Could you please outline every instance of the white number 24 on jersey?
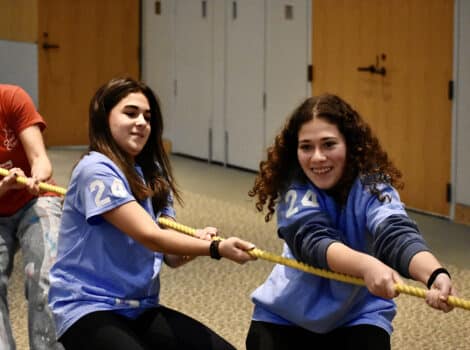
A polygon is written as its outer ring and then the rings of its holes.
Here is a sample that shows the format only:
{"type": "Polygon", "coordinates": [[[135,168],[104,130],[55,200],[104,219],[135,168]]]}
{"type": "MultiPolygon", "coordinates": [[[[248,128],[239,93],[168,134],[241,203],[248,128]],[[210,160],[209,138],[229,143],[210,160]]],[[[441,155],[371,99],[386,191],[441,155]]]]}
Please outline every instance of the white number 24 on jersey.
{"type": "Polygon", "coordinates": [[[286,218],[288,218],[295,214],[299,211],[299,206],[310,207],[317,207],[318,205],[316,194],[312,190],[308,190],[303,194],[302,198],[298,204],[297,200],[298,196],[298,192],[294,190],[289,190],[285,196],[285,201],[289,204],[286,213],[286,218]]]}
{"type": "MultiPolygon", "coordinates": [[[[110,197],[104,197],[103,194],[105,190],[105,183],[101,180],[94,180],[89,186],[91,193],[96,191],[95,200],[96,207],[100,207],[110,202],[110,197]]],[[[111,186],[111,190],[114,195],[118,197],[126,197],[126,191],[123,184],[121,180],[115,179],[111,186]]]]}

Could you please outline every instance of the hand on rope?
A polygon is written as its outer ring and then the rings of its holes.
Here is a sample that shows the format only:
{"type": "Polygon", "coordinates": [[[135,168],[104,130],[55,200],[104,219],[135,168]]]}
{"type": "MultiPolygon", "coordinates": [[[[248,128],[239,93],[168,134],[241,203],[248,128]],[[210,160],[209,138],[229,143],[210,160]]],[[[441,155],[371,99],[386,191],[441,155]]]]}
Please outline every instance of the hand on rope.
{"type": "MultiPolygon", "coordinates": [[[[325,278],[361,286],[366,286],[363,279],[339,273],[313,267],[293,259],[289,259],[257,248],[255,248],[247,252],[251,255],[257,258],[265,260],[290,267],[325,278]]],[[[162,217],[158,219],[158,223],[175,230],[192,236],[196,236],[196,229],[192,228],[162,217]]],[[[425,299],[427,291],[425,289],[403,284],[395,284],[395,290],[399,293],[407,294],[425,299]]],[[[470,310],[470,300],[463,299],[453,296],[449,296],[446,303],[462,309],[470,310]]],[[[57,193],[62,195],[66,195],[66,189],[62,187],[56,186],[41,182],[39,185],[40,189],[57,193]]],[[[7,176],[9,171],[0,167],[0,176],[7,176]]],[[[17,182],[24,183],[27,181],[26,177],[17,176],[17,182]]],[[[212,239],[222,239],[218,235],[212,239]]]]}
{"type": "MultiPolygon", "coordinates": [[[[39,189],[43,191],[47,191],[57,193],[63,195],[65,195],[66,191],[66,189],[61,187],[52,185],[44,182],[40,182],[39,185],[39,189]]],[[[23,176],[18,176],[17,175],[16,180],[18,183],[26,185],[28,182],[28,178],[23,176]]],[[[9,170],[2,168],[0,168],[0,176],[6,176],[9,174],[9,170]]]]}
{"type": "MultiPolygon", "coordinates": [[[[293,268],[322,277],[361,286],[365,286],[365,283],[363,279],[347,275],[313,267],[293,259],[290,259],[264,251],[258,248],[254,248],[247,253],[257,258],[280,264],[293,268]]],[[[424,289],[404,284],[395,284],[395,290],[399,293],[408,294],[408,295],[425,298],[427,291],[424,289]]],[[[158,222],[163,225],[185,234],[194,236],[195,229],[164,218],[159,218],[158,222]]],[[[451,305],[468,310],[470,310],[470,300],[467,300],[453,296],[449,296],[447,302],[451,305]]]]}

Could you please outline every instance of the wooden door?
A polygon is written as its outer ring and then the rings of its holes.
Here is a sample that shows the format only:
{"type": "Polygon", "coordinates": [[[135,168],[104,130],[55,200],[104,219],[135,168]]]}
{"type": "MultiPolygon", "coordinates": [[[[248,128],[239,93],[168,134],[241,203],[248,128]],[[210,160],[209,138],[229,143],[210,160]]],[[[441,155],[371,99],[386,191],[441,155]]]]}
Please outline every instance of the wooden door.
{"type": "Polygon", "coordinates": [[[451,101],[448,95],[449,82],[452,78],[453,22],[453,0],[357,0],[353,1],[333,0],[313,0],[313,54],[314,76],[312,84],[313,93],[331,92],[340,95],[353,105],[371,125],[394,162],[404,174],[405,187],[400,195],[406,207],[446,216],[450,213],[447,200],[447,185],[450,181],[451,157],[451,101]],[[386,69],[386,75],[375,74],[365,71],[359,71],[357,67],[367,67],[371,65],[386,69]]]}
{"type": "Polygon", "coordinates": [[[140,0],[76,0],[72,1],[56,0],[39,0],[38,11],[39,106],[39,110],[49,124],[45,136],[46,146],[69,145],[88,145],[88,105],[94,91],[111,77],[123,75],[139,78],[139,45],[140,41],[139,20],[140,0]]]}

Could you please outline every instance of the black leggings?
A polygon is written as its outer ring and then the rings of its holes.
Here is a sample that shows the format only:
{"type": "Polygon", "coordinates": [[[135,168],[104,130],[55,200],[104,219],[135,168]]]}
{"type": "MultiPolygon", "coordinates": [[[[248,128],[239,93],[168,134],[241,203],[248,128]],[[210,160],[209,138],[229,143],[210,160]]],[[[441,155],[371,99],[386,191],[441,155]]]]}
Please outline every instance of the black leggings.
{"type": "Polygon", "coordinates": [[[66,350],[108,350],[125,350],[174,349],[235,350],[234,347],[206,326],[184,314],[168,308],[161,306],[145,312],[136,319],[130,319],[110,311],[100,311],[85,315],[71,326],[59,339],[64,346],[66,350]]]}
{"type": "Polygon", "coordinates": [[[350,349],[373,350],[391,350],[389,334],[384,329],[370,325],[362,325],[339,328],[325,334],[314,333],[299,327],[281,325],[256,321],[252,321],[246,341],[246,350],[290,350],[294,348],[297,350],[308,349],[337,349],[346,350],[350,349]]]}

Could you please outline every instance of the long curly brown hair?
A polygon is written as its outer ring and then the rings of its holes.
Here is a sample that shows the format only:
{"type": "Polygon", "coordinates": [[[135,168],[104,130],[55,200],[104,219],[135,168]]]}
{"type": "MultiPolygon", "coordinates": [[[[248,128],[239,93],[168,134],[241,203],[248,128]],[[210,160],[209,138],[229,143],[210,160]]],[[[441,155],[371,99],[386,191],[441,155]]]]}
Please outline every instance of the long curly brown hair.
{"type": "Polygon", "coordinates": [[[257,197],[256,207],[261,213],[267,204],[267,213],[264,221],[269,221],[273,216],[278,198],[287,188],[292,181],[309,181],[300,166],[297,156],[298,134],[302,125],[316,118],[321,118],[336,126],[345,139],[347,153],[345,170],[339,182],[329,192],[340,205],[344,205],[353,182],[359,176],[366,182],[371,192],[377,196],[383,202],[387,197],[382,195],[377,187],[379,183],[388,183],[398,189],[404,188],[401,180],[402,174],[394,165],[367,123],[362,118],[349,104],[336,95],[327,94],[308,98],[294,110],[293,114],[289,117],[281,131],[275,138],[274,144],[267,149],[267,159],[260,162],[260,168],[253,187],[248,193],[250,197],[257,197]]]}

